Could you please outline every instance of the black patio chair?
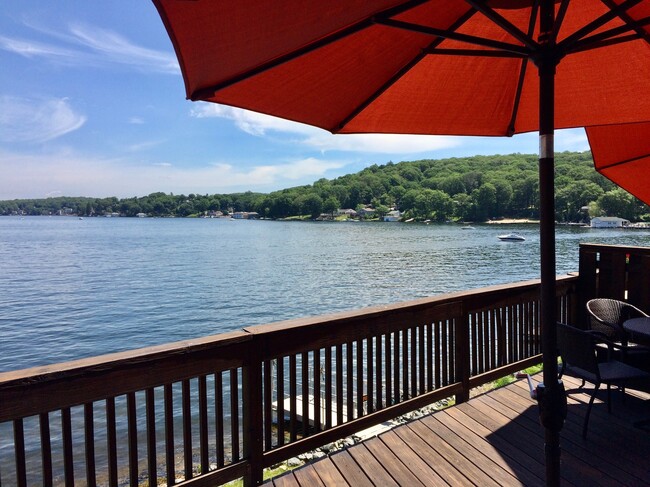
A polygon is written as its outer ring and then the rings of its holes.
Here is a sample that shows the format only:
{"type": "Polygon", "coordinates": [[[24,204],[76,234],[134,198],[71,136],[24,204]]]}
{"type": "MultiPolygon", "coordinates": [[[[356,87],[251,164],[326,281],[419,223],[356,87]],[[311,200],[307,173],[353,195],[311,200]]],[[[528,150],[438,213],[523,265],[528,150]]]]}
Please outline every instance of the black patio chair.
{"type": "Polygon", "coordinates": [[[615,385],[621,388],[627,386],[645,389],[650,385],[650,373],[609,357],[603,361],[599,361],[597,350],[597,343],[607,342],[610,347],[615,348],[620,346],[610,341],[601,333],[591,330],[583,330],[561,323],[557,323],[557,339],[558,349],[561,360],[560,376],[566,374],[583,380],[594,384],[585,417],[582,436],[586,439],[589,418],[594,401],[601,384],[605,384],[607,388],[607,398],[608,412],[611,412],[611,386],[615,385]]]}
{"type": "Polygon", "coordinates": [[[619,300],[606,298],[596,298],[587,302],[586,307],[590,317],[590,321],[591,329],[599,332],[605,335],[610,341],[619,342],[624,346],[628,345],[629,335],[623,328],[623,323],[629,319],[639,317],[649,317],[646,313],[633,305],[619,300]]]}
{"type": "Polygon", "coordinates": [[[620,345],[615,351],[610,347],[609,353],[618,352],[617,358],[631,365],[646,369],[650,369],[650,347],[629,343],[630,334],[623,328],[623,323],[628,319],[648,316],[645,312],[631,304],[618,300],[606,298],[596,298],[587,302],[586,307],[590,317],[590,329],[602,334],[610,341],[620,345]]]}

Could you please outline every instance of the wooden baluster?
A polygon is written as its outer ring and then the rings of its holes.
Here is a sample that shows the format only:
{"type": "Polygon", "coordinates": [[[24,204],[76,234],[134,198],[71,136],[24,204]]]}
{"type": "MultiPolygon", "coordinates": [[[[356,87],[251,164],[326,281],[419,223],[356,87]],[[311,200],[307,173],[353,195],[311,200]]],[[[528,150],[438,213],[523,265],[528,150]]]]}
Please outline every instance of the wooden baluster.
{"type": "Polygon", "coordinates": [[[230,388],[231,410],[232,461],[236,462],[240,460],[240,450],[239,427],[239,396],[238,373],[238,369],[230,369],[230,388]]]}
{"type": "Polygon", "coordinates": [[[309,352],[301,352],[301,384],[302,406],[302,437],[304,438],[308,436],[308,430],[310,417],[309,416],[309,352]]]}
{"type": "Polygon", "coordinates": [[[284,445],[285,440],[285,402],[284,383],[285,379],[284,368],[284,357],[278,357],[276,361],[277,369],[277,408],[276,415],[277,413],[278,446],[284,445]]]}
{"type": "Polygon", "coordinates": [[[175,449],[174,426],[173,397],[173,391],[172,384],[164,384],[164,406],[165,428],[165,444],[166,466],[166,479],[168,485],[175,485],[175,449]]]}
{"type": "Polygon", "coordinates": [[[320,349],[315,349],[313,352],[313,375],[314,417],[314,431],[318,433],[321,429],[321,383],[320,376],[321,372],[320,357],[320,349]]]}
{"type": "Polygon", "coordinates": [[[190,385],[190,381],[187,379],[182,381],[182,389],[181,393],[182,403],[183,440],[184,475],[184,480],[190,480],[193,476],[192,445],[192,429],[190,385]]]}
{"type": "Polygon", "coordinates": [[[400,332],[396,331],[394,334],[393,359],[394,377],[394,388],[393,403],[396,404],[401,402],[400,385],[400,351],[401,347],[400,342],[400,332]]]}
{"type": "Polygon", "coordinates": [[[117,439],[116,428],[115,405],[115,397],[106,398],[106,415],[107,437],[108,471],[109,477],[108,482],[111,487],[118,487],[117,453],[117,439]]]}
{"type": "Polygon", "coordinates": [[[343,389],[343,353],[341,344],[336,344],[336,397],[337,409],[337,426],[342,424],[343,422],[344,394],[343,389]]]}
{"type": "Polygon", "coordinates": [[[137,430],[136,402],[135,393],[130,391],[127,395],[127,412],[128,434],[129,469],[130,485],[138,485],[139,472],[138,471],[138,453],[137,430]]]}
{"type": "Polygon", "coordinates": [[[209,470],[208,430],[208,412],[207,389],[207,378],[204,374],[198,377],[199,407],[199,438],[200,458],[201,474],[206,474],[209,470]]]}
{"type": "Polygon", "coordinates": [[[430,322],[426,324],[426,343],[427,371],[427,391],[432,391],[434,387],[433,364],[435,359],[438,355],[438,349],[433,350],[433,326],[430,322]]]}
{"type": "MultiPolygon", "coordinates": [[[[41,454],[43,474],[43,487],[51,487],[53,484],[52,459],[52,454],[50,433],[49,414],[47,413],[41,413],[39,416],[40,434],[41,444],[41,454]]],[[[86,449],[86,455],[88,454],[86,449]]],[[[93,465],[94,463],[94,457],[93,459],[93,465]]]]}
{"type": "Polygon", "coordinates": [[[363,340],[356,340],[356,387],[357,391],[356,400],[357,406],[356,410],[357,418],[363,417],[364,413],[363,409],[364,399],[364,390],[363,361],[363,340]]]}
{"type": "Polygon", "coordinates": [[[393,395],[392,372],[392,363],[391,359],[392,351],[391,336],[390,332],[385,335],[384,359],[386,379],[386,406],[388,407],[393,404],[393,395]]]}
{"type": "MultiPolygon", "coordinates": [[[[263,413],[264,421],[263,425],[264,433],[264,449],[267,451],[272,448],[272,400],[273,402],[272,393],[272,369],[270,360],[265,360],[263,364],[263,413]]],[[[278,412],[280,409],[280,402],[278,402],[278,412]]]]}
{"type": "Polygon", "coordinates": [[[350,421],[354,419],[354,372],[353,349],[353,343],[349,341],[346,345],[346,366],[345,370],[346,378],[346,407],[347,421],[350,421]]]}
{"type": "Polygon", "coordinates": [[[381,410],[383,407],[383,402],[384,390],[382,378],[383,370],[382,366],[383,356],[383,349],[382,345],[384,336],[380,335],[376,337],[375,364],[375,368],[376,394],[376,410],[381,410]]]}
{"type": "Polygon", "coordinates": [[[13,420],[14,439],[16,474],[17,487],[27,487],[26,462],[25,454],[24,431],[24,427],[23,418],[13,420]]]}
{"type": "Polygon", "coordinates": [[[402,384],[403,382],[402,391],[402,396],[401,400],[409,399],[408,398],[410,394],[409,372],[409,368],[411,357],[409,357],[409,336],[408,329],[404,328],[401,332],[402,336],[401,348],[402,362],[402,384]]]}
{"type": "Polygon", "coordinates": [[[333,373],[332,368],[332,347],[326,347],[325,350],[325,428],[328,429],[332,427],[332,415],[333,401],[332,392],[333,382],[332,377],[333,373]]]}
{"type": "Polygon", "coordinates": [[[365,339],[366,343],[366,353],[367,357],[366,362],[366,383],[367,387],[366,396],[367,411],[370,415],[374,410],[374,362],[373,337],[370,336],[365,339]]]}
{"type": "Polygon", "coordinates": [[[293,442],[297,440],[297,403],[296,399],[297,393],[297,364],[296,355],[292,354],[289,358],[289,376],[290,394],[289,392],[290,400],[290,441],[293,442]]]}
{"type": "Polygon", "coordinates": [[[225,434],[224,429],[223,393],[223,371],[215,372],[215,382],[214,386],[215,392],[215,438],[216,446],[217,468],[221,468],[225,465],[224,438],[225,434]]]}
{"type": "Polygon", "coordinates": [[[411,327],[409,331],[410,339],[410,366],[411,372],[410,377],[411,393],[411,397],[417,396],[417,388],[418,380],[417,373],[418,367],[417,340],[417,335],[415,327],[411,327]]]}
{"type": "Polygon", "coordinates": [[[157,455],[156,432],[155,394],[153,388],[148,388],[145,393],[146,415],[147,447],[147,456],[148,476],[149,486],[155,486],[158,484],[157,477],[157,455]]]}

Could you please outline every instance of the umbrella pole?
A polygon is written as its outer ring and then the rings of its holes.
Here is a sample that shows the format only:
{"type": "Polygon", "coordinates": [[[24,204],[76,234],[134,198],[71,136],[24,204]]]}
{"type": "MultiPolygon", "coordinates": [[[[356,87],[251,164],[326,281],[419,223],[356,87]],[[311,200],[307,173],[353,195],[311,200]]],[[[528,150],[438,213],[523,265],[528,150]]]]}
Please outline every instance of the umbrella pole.
{"type": "Polygon", "coordinates": [[[542,328],[543,382],[537,388],[541,422],[545,429],[545,445],[546,485],[553,486],[560,486],[560,434],[566,415],[566,396],[562,382],[558,380],[557,369],[556,294],[555,228],[554,185],[554,105],[555,71],[559,58],[555,51],[555,44],[551,34],[554,22],[554,2],[547,0],[540,3],[540,55],[535,61],[539,71],[540,88],[539,99],[539,181],[540,203],[540,262],[541,268],[540,319],[542,328]]]}

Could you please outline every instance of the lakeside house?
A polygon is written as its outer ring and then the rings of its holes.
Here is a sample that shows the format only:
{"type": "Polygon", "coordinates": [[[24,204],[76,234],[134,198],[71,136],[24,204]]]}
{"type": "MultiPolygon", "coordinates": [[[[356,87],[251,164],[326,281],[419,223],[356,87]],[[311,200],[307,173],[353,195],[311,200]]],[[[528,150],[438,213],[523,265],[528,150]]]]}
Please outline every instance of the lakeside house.
{"type": "Polygon", "coordinates": [[[396,222],[400,220],[402,216],[401,212],[398,210],[393,210],[384,215],[383,220],[385,222],[396,222]]]}
{"type": "Polygon", "coordinates": [[[596,217],[591,219],[591,223],[590,224],[591,228],[622,228],[630,226],[630,221],[622,218],[614,217],[596,217]]]}
{"type": "Polygon", "coordinates": [[[231,215],[233,219],[259,219],[260,215],[256,212],[235,212],[231,215]]]}

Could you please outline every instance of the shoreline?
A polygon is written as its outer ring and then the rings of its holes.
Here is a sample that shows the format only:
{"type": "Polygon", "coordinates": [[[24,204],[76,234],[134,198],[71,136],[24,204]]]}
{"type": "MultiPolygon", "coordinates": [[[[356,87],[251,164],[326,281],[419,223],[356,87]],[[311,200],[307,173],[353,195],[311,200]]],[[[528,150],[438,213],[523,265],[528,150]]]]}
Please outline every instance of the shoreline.
{"type": "Polygon", "coordinates": [[[499,220],[489,220],[484,223],[488,224],[492,224],[496,225],[503,224],[539,224],[539,220],[525,219],[503,219],[499,220]]]}

